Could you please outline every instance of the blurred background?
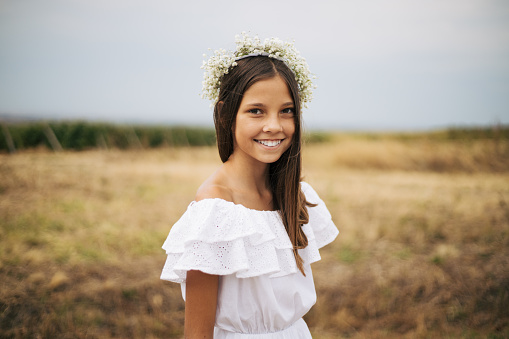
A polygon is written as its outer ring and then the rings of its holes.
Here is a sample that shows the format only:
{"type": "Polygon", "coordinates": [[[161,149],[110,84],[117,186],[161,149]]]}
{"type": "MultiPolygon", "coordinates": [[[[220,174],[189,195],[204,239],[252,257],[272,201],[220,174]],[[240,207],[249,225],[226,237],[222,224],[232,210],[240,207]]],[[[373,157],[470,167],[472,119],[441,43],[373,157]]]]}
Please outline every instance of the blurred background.
{"type": "Polygon", "coordinates": [[[509,3],[502,0],[248,1],[30,0],[0,0],[0,338],[182,338],[184,307],[179,286],[158,280],[166,256],[160,248],[170,229],[193,199],[197,188],[219,165],[209,102],[200,98],[203,54],[221,48],[234,50],[234,36],[245,30],[262,38],[274,36],[294,42],[318,78],[313,101],[303,114],[306,127],[303,175],[326,203],[341,233],[336,241],[321,250],[322,260],[312,265],[319,301],[305,317],[314,338],[508,338],[509,328],[509,3]]]}

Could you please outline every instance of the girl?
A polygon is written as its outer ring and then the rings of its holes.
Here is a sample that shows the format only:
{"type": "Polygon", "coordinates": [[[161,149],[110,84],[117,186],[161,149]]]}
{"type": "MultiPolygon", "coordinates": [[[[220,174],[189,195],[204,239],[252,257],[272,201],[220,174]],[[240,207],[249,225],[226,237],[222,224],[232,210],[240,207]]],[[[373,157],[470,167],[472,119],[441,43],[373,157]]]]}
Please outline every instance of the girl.
{"type": "Polygon", "coordinates": [[[172,228],[163,246],[168,256],[160,279],[181,283],[185,304],[185,338],[234,338],[239,339],[258,338],[312,338],[302,318],[317,300],[310,265],[320,259],[318,249],[334,240],[338,232],[324,203],[307,183],[301,182],[301,104],[310,100],[313,87],[307,65],[292,45],[273,39],[262,42],[257,38],[252,39],[245,34],[237,38],[237,49],[235,54],[220,50],[205,64],[204,95],[214,101],[214,118],[219,152],[223,165],[202,184],[187,210],[172,228]]]}

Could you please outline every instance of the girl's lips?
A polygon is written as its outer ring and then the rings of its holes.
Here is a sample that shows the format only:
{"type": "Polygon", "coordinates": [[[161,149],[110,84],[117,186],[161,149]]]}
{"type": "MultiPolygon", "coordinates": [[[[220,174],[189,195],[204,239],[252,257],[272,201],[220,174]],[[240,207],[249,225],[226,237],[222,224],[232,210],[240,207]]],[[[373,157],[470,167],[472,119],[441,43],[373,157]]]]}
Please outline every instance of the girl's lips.
{"type": "Polygon", "coordinates": [[[270,147],[275,147],[279,145],[283,140],[284,139],[267,140],[263,140],[253,139],[257,142],[265,146],[270,147]]]}

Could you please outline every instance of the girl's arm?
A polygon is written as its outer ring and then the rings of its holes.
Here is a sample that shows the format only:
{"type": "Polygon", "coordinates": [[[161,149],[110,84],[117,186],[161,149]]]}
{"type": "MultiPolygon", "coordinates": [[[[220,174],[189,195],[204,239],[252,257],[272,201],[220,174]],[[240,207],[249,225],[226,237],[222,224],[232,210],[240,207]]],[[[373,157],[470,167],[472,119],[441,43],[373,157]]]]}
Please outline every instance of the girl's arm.
{"type": "Polygon", "coordinates": [[[185,317],[185,339],[200,339],[213,338],[213,334],[215,321],[217,301],[218,285],[218,276],[208,274],[195,270],[187,271],[186,288],[185,317]]]}

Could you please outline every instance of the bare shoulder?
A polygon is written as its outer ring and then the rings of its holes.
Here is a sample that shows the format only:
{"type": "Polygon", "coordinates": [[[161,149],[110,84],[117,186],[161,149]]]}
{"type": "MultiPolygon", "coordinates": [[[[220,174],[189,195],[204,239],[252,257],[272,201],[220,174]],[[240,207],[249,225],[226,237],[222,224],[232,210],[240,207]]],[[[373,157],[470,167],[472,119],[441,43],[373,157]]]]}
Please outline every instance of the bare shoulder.
{"type": "Polygon", "coordinates": [[[228,201],[232,201],[232,195],[230,190],[226,187],[221,185],[213,184],[203,184],[198,190],[195,197],[195,201],[199,201],[205,199],[210,199],[219,198],[228,201]]]}
{"type": "Polygon", "coordinates": [[[212,199],[217,198],[222,199],[228,201],[233,201],[232,191],[227,185],[221,178],[222,177],[219,173],[215,173],[204,182],[198,189],[195,197],[195,201],[199,201],[205,199],[212,199]]]}

